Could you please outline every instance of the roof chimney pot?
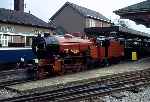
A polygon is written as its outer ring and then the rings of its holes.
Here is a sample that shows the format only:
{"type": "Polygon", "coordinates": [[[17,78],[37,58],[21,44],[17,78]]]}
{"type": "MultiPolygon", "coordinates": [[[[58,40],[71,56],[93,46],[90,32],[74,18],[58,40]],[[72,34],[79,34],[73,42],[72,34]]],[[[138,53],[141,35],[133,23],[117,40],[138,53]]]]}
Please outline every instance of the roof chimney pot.
{"type": "Polygon", "coordinates": [[[14,10],[24,12],[24,0],[14,0],[14,10]]]}

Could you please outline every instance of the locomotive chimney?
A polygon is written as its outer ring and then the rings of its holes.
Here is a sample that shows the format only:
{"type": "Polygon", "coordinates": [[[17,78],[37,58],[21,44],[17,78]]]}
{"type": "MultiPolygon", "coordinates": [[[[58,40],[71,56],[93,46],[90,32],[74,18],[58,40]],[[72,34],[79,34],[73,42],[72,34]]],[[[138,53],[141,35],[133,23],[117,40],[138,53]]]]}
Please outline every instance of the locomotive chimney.
{"type": "Polygon", "coordinates": [[[14,0],[14,10],[24,12],[24,0],[14,0]]]}

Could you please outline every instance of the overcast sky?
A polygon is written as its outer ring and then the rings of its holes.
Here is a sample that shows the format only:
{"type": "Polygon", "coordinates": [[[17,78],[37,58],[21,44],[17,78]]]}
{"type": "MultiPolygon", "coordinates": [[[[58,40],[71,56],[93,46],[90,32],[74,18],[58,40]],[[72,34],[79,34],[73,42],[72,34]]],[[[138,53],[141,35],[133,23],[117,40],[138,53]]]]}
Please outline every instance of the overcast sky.
{"type": "MultiPolygon", "coordinates": [[[[116,15],[112,12],[115,10],[117,10],[124,7],[141,2],[146,0],[25,0],[26,7],[25,10],[26,12],[30,12],[29,11],[34,15],[47,22],[52,15],[60,8],[61,8],[64,3],[68,1],[84,7],[94,10],[102,14],[113,21],[115,21],[115,19],[119,19],[119,16],[116,15]]],[[[13,8],[13,1],[15,0],[0,0],[0,8],[14,9],[13,8]]],[[[147,30],[144,26],[140,25],[137,26],[135,23],[130,21],[131,22],[128,22],[130,27],[138,30],[143,31],[150,33],[150,28],[148,29],[147,30]]]]}

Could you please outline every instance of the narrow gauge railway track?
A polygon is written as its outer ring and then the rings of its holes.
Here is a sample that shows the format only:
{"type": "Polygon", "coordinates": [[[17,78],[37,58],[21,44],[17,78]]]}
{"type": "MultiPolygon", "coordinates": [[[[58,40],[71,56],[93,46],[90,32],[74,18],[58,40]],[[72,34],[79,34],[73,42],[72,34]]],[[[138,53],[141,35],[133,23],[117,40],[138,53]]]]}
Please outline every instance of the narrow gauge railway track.
{"type": "Polygon", "coordinates": [[[134,72],[124,74],[120,75],[125,77],[120,77],[120,80],[118,75],[116,78],[117,78],[117,81],[114,77],[112,81],[111,78],[107,78],[104,81],[104,79],[100,81],[88,83],[86,84],[74,86],[64,88],[51,91],[44,92],[42,93],[38,93],[16,97],[3,100],[0,100],[2,102],[44,102],[48,100],[54,102],[52,101],[60,102],[64,102],[79,99],[85,98],[97,95],[99,96],[109,94],[113,92],[119,91],[121,90],[125,90],[130,88],[139,86],[147,84],[150,84],[150,79],[149,77],[150,73],[150,69],[146,70],[134,72]],[[105,83],[102,83],[103,82],[105,83]]]}
{"type": "Polygon", "coordinates": [[[16,70],[12,70],[0,71],[0,77],[5,76],[3,75],[8,75],[16,73],[17,70],[18,72],[17,68],[16,70]]]}
{"type": "Polygon", "coordinates": [[[12,85],[18,84],[31,81],[33,80],[28,80],[27,78],[21,77],[23,76],[18,77],[19,75],[23,75],[19,73],[25,73],[26,70],[22,69],[15,69],[13,70],[1,71],[0,74],[0,87],[2,87],[12,85]]]}
{"type": "Polygon", "coordinates": [[[12,80],[10,81],[0,82],[0,87],[3,87],[1,88],[8,86],[19,84],[33,81],[34,80],[12,80]]]}

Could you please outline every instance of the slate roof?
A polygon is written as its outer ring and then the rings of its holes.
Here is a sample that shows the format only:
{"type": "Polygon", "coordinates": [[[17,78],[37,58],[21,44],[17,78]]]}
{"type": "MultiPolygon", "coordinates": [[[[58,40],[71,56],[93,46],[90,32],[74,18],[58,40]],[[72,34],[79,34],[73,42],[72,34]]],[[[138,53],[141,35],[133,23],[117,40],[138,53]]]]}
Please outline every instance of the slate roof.
{"type": "Polygon", "coordinates": [[[121,15],[127,13],[132,13],[145,12],[150,12],[150,0],[147,0],[142,2],[126,7],[115,11],[113,12],[119,15],[121,15]]]}
{"type": "Polygon", "coordinates": [[[52,27],[56,29],[57,25],[56,27],[56,22],[51,20],[49,20],[48,24],[52,27]]]}
{"type": "Polygon", "coordinates": [[[0,22],[7,23],[17,24],[21,25],[32,26],[46,28],[50,29],[49,28],[53,29],[53,25],[52,27],[51,25],[47,23],[35,16],[31,14],[23,12],[12,10],[1,8],[0,9],[0,22]]]}
{"type": "Polygon", "coordinates": [[[52,17],[51,16],[52,21],[63,9],[64,8],[67,6],[70,6],[71,7],[82,16],[88,18],[90,18],[104,21],[109,22],[110,22],[110,20],[98,12],[94,11],[84,7],[82,7],[78,5],[68,2],[66,2],[52,17]]]}

